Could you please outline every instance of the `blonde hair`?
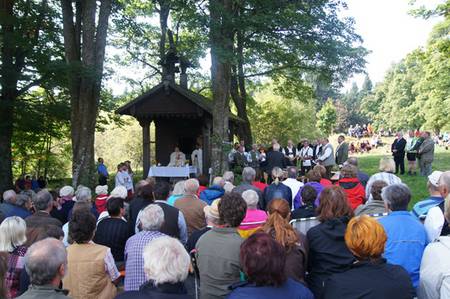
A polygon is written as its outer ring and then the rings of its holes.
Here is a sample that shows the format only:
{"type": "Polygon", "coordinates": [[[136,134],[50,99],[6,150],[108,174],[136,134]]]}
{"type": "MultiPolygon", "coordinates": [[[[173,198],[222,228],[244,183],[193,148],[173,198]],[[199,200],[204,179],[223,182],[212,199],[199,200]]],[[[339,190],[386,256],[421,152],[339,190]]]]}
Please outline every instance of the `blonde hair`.
{"type": "Polygon", "coordinates": [[[395,163],[393,159],[389,157],[384,157],[380,159],[379,168],[380,171],[383,172],[394,173],[395,171],[395,163]]]}
{"type": "Polygon", "coordinates": [[[17,247],[25,244],[26,240],[26,225],[25,221],[21,218],[16,216],[12,216],[6,218],[0,225],[0,251],[11,252],[17,247]]]}
{"type": "Polygon", "coordinates": [[[273,182],[277,185],[278,185],[280,181],[283,177],[284,173],[282,169],[278,167],[274,167],[272,170],[271,174],[274,181],[273,182]]]}
{"type": "Polygon", "coordinates": [[[149,279],[153,281],[156,286],[164,283],[172,283],[183,282],[187,277],[190,264],[190,257],[181,243],[175,238],[164,236],[165,237],[160,237],[152,241],[145,247],[143,252],[144,262],[144,271],[149,279]]]}

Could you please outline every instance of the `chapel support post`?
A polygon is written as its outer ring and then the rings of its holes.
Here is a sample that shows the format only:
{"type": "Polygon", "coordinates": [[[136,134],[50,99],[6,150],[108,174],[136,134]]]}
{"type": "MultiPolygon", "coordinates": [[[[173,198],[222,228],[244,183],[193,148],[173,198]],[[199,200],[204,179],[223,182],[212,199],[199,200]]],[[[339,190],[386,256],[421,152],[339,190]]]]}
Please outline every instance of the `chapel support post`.
{"type": "Polygon", "coordinates": [[[148,175],[150,167],[150,120],[139,120],[139,122],[142,128],[143,148],[143,179],[146,179],[148,175]]]}

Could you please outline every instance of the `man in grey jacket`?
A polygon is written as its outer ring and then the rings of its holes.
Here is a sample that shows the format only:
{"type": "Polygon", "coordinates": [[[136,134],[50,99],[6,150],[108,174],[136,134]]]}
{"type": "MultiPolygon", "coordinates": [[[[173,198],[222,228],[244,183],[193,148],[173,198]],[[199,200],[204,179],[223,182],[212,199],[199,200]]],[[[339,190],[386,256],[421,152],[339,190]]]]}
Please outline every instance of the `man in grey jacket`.
{"type": "Polygon", "coordinates": [[[418,152],[419,162],[420,174],[423,176],[427,176],[431,174],[432,172],[432,163],[434,159],[434,149],[435,145],[433,140],[432,140],[430,132],[426,131],[421,134],[421,136],[424,140],[422,144],[420,146],[418,152]]]}

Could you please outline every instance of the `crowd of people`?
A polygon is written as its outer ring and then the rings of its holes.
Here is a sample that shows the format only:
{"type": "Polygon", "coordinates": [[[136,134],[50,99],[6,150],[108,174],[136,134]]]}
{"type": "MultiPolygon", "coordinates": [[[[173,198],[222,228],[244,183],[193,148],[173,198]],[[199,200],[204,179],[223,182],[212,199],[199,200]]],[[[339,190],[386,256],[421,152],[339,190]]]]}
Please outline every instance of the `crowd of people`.
{"type": "MultiPolygon", "coordinates": [[[[0,212],[0,298],[151,298],[191,298],[198,293],[201,299],[218,298],[415,298],[447,298],[450,294],[447,262],[450,258],[450,207],[446,203],[450,198],[450,171],[427,173],[429,197],[417,203],[408,211],[412,195],[410,190],[395,173],[401,169],[398,158],[385,157],[380,160],[379,172],[371,176],[359,169],[357,157],[348,157],[348,147],[342,135],[335,151],[327,139],[320,139],[314,149],[304,140],[299,151],[290,141],[284,149],[275,141],[265,156],[266,165],[251,164],[259,150],[244,155],[241,143],[235,156],[242,155],[242,181],[236,184],[234,171],[228,171],[210,181],[204,176],[171,182],[150,177],[135,184],[126,182],[132,175],[131,168],[124,163],[119,164],[115,188],[109,192],[107,185],[99,185],[93,190],[84,186],[64,186],[55,190],[9,190],[4,192],[0,212]],[[308,222],[315,223],[306,231],[297,230],[295,223],[308,222]],[[339,172],[332,172],[334,165],[339,165],[339,172]],[[261,173],[271,174],[266,181],[261,173]]],[[[106,170],[99,166],[99,183],[104,182],[102,175],[106,170]]]]}

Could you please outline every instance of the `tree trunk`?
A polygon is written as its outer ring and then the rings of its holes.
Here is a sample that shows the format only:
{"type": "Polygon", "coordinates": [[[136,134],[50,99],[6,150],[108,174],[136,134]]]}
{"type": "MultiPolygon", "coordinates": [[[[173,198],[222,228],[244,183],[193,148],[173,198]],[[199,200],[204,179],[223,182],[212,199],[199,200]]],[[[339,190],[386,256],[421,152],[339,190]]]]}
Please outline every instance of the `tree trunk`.
{"type": "Polygon", "coordinates": [[[210,26],[211,66],[212,96],[213,94],[213,127],[211,164],[214,175],[222,174],[227,168],[226,152],[223,146],[228,143],[229,107],[229,97],[231,74],[230,54],[232,54],[233,32],[231,25],[232,7],[232,0],[210,0],[210,26]]]}
{"type": "Polygon", "coordinates": [[[74,186],[81,184],[89,186],[93,186],[95,179],[94,152],[94,141],[96,120],[98,113],[104,59],[109,16],[111,12],[111,0],[100,0],[100,9],[98,15],[98,21],[96,27],[96,2],[87,0],[77,2],[75,17],[76,15],[75,25],[73,18],[74,14],[72,0],[61,0],[63,16],[64,41],[66,61],[68,63],[69,87],[71,99],[71,123],[72,155],[72,177],[74,186]],[[73,70],[78,66],[82,70],[73,70]]]}
{"type": "Polygon", "coordinates": [[[159,17],[161,34],[159,44],[159,56],[160,61],[162,64],[162,80],[168,79],[167,78],[167,76],[170,75],[169,71],[166,66],[164,62],[166,54],[166,42],[168,26],[168,19],[170,11],[170,7],[168,1],[162,0],[164,1],[159,1],[160,6],[159,11],[159,17]]]}
{"type": "Polygon", "coordinates": [[[12,19],[13,13],[13,0],[5,1],[0,1],[0,12],[1,38],[4,42],[2,43],[1,52],[2,58],[0,71],[1,77],[1,85],[0,118],[0,193],[12,187],[12,153],[11,146],[13,130],[13,122],[14,104],[17,94],[17,85],[18,75],[15,70],[14,59],[14,44],[7,41],[13,38],[14,28],[12,24],[7,22],[7,19],[12,19]]]}

